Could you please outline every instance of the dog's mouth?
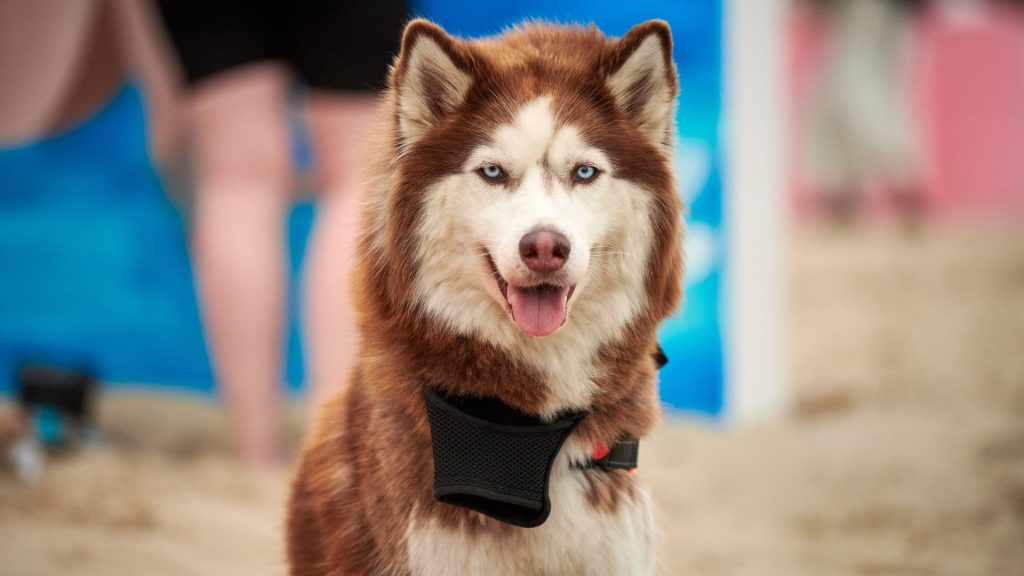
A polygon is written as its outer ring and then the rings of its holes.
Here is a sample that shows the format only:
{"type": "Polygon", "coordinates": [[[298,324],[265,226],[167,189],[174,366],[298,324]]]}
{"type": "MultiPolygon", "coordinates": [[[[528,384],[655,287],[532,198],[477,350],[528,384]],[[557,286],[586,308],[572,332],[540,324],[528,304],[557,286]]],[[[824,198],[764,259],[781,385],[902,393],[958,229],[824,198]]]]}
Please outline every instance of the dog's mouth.
{"type": "Polygon", "coordinates": [[[575,290],[575,285],[566,285],[547,282],[541,282],[530,285],[509,284],[499,271],[492,257],[487,252],[486,259],[501,295],[505,298],[506,308],[518,328],[525,333],[537,337],[546,336],[556,331],[567,321],[568,303],[575,290]]]}

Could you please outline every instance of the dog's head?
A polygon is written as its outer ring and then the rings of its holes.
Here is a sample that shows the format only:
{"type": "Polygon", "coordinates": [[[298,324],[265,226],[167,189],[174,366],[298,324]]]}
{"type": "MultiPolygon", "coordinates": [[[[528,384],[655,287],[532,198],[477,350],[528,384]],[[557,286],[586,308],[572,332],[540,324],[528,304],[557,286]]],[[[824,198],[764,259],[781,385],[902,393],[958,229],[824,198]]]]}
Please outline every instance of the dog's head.
{"type": "Polygon", "coordinates": [[[370,234],[391,257],[405,260],[404,271],[417,309],[453,330],[508,347],[551,335],[555,339],[572,327],[598,340],[609,340],[641,315],[656,323],[678,305],[681,276],[681,208],[671,169],[677,79],[671,57],[671,35],[666,23],[654,20],[634,27],[622,39],[609,39],[593,28],[529,24],[494,38],[474,41],[455,39],[433,24],[419,19],[408,26],[391,78],[394,162],[388,168],[391,185],[370,234]]]}

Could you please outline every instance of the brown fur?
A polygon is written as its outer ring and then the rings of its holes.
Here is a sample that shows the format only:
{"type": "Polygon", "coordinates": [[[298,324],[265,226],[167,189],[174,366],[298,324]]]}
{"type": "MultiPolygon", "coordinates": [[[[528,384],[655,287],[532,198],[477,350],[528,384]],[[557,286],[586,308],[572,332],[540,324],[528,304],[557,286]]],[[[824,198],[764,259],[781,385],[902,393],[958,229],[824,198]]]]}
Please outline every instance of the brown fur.
{"type": "MultiPolygon", "coordinates": [[[[416,275],[414,236],[424,193],[440,176],[458,171],[469,151],[497,126],[510,121],[516,108],[540,95],[550,95],[559,120],[582,127],[584,139],[608,153],[619,177],[633,181],[651,194],[653,241],[646,279],[648,305],[614,343],[599,351],[600,378],[590,414],[574,434],[585,442],[610,441],[623,436],[643,436],[653,427],[658,415],[654,353],[657,324],[676,308],[681,298],[681,207],[667,154],[637,130],[629,106],[619,105],[603,83],[645,36],[656,32],[671,49],[668,27],[662,22],[646,22],[619,40],[610,40],[595,29],[528,24],[495,38],[471,42],[451,38],[433,24],[416,20],[408,28],[394,69],[373,170],[374,177],[358,250],[360,257],[354,279],[362,340],[358,361],[345,392],[326,406],[317,431],[305,449],[293,486],[288,523],[288,552],[293,575],[407,574],[404,540],[410,512],[468,532],[520,530],[465,510],[434,502],[431,497],[432,465],[429,427],[419,383],[425,377],[451,393],[493,396],[526,412],[538,412],[548,394],[543,375],[488,343],[449,330],[419,310],[411,293],[416,275]],[[442,100],[430,108],[439,122],[411,145],[402,142],[396,105],[406,68],[407,50],[420,34],[432,38],[474,82],[462,102],[449,111],[442,100]]],[[[591,505],[610,514],[633,491],[634,474],[589,470],[591,505]]],[[[426,90],[441,90],[442,79],[428,79],[426,90]]],[[[676,85],[669,50],[666,55],[673,93],[676,85]]]]}

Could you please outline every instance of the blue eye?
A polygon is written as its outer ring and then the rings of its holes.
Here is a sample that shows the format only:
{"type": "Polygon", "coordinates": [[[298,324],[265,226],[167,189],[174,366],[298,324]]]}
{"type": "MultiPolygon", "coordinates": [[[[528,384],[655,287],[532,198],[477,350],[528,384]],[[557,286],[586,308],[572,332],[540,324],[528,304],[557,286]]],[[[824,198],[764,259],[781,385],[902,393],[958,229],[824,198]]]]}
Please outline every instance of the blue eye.
{"type": "Polygon", "coordinates": [[[594,166],[586,165],[580,165],[575,169],[574,178],[579,181],[589,181],[595,178],[598,172],[594,166]]]}
{"type": "Polygon", "coordinates": [[[505,177],[505,173],[501,167],[492,164],[481,167],[478,171],[485,179],[492,180],[500,180],[505,177]]]}

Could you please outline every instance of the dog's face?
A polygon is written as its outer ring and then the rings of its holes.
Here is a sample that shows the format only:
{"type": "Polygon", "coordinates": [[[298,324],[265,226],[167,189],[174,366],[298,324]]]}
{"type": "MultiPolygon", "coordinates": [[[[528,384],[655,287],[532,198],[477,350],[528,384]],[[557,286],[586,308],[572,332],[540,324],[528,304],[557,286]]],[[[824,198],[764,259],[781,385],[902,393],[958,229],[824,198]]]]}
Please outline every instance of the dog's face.
{"type": "MultiPolygon", "coordinates": [[[[672,273],[678,283],[679,212],[669,163],[676,85],[668,28],[661,22],[645,23],[614,42],[593,30],[532,26],[481,43],[458,41],[428,22],[417,21],[408,27],[392,80],[397,106],[401,190],[416,190],[415,211],[415,297],[425,310],[453,329],[503,345],[548,336],[575,324],[599,339],[620,330],[655,299],[678,299],[655,280],[672,273]],[[652,274],[651,267],[674,268],[652,274]]],[[[403,209],[403,197],[393,197],[393,207],[403,209]]]]}

